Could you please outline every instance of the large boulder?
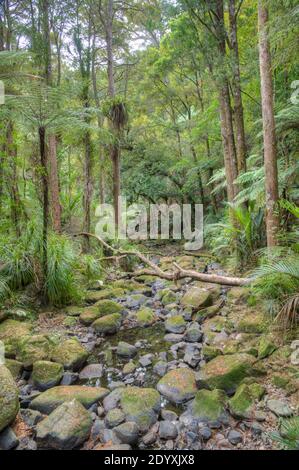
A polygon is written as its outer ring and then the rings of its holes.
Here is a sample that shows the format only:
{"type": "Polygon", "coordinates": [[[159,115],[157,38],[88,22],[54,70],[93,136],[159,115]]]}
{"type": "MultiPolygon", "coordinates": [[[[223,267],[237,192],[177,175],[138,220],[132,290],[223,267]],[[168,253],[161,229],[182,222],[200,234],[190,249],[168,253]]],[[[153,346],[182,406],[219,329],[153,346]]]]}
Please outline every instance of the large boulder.
{"type": "Polygon", "coordinates": [[[160,380],[157,385],[158,391],[170,401],[174,403],[179,404],[184,402],[194,397],[197,390],[195,373],[191,369],[187,368],[180,368],[169,371],[164,377],[163,376],[160,380]]]}
{"type": "Polygon", "coordinates": [[[182,298],[181,301],[181,305],[184,307],[191,307],[195,310],[198,310],[212,305],[213,300],[212,296],[210,292],[197,287],[191,287],[185,294],[182,298]]]}
{"type": "Polygon", "coordinates": [[[142,433],[147,432],[150,427],[157,421],[161,406],[160,394],[155,390],[150,388],[126,387],[120,391],[120,405],[126,417],[126,421],[135,422],[142,433]]]}
{"type": "Polygon", "coordinates": [[[44,391],[55,386],[59,384],[62,378],[64,370],[62,364],[52,362],[48,361],[38,361],[34,363],[31,377],[34,384],[38,390],[44,391]]]}
{"type": "Polygon", "coordinates": [[[32,329],[32,325],[26,322],[22,322],[10,319],[0,322],[0,340],[4,343],[5,347],[5,353],[6,357],[14,358],[16,354],[17,350],[18,342],[25,337],[29,335],[32,329]]]}
{"type": "Polygon", "coordinates": [[[63,365],[65,369],[75,371],[80,370],[86,361],[89,355],[88,351],[86,350],[76,338],[71,338],[63,341],[53,349],[51,356],[51,361],[59,363],[63,365]]]}
{"type": "Polygon", "coordinates": [[[117,313],[115,313],[110,315],[106,315],[98,319],[92,323],[92,327],[94,328],[95,332],[99,334],[106,335],[113,334],[117,332],[121,325],[121,315],[117,313]]]}
{"type": "Polygon", "coordinates": [[[197,392],[194,399],[191,403],[189,409],[193,417],[200,421],[205,422],[211,422],[220,421],[226,417],[225,407],[226,403],[226,396],[224,391],[216,389],[212,391],[202,389],[197,392]]]}
{"type": "Polygon", "coordinates": [[[57,408],[47,417],[36,425],[36,436],[38,447],[47,449],[66,450],[71,450],[81,445],[84,441],[88,439],[92,425],[92,419],[88,411],[84,408],[80,402],[74,399],[74,400],[64,403],[57,408]]]}
{"type": "Polygon", "coordinates": [[[187,324],[182,315],[176,315],[169,317],[165,322],[165,328],[167,332],[173,333],[177,333],[179,334],[184,332],[187,324]]]}
{"type": "Polygon", "coordinates": [[[53,345],[47,336],[48,335],[34,335],[32,336],[28,336],[19,341],[17,348],[16,359],[21,362],[26,369],[31,369],[34,362],[47,359],[50,357],[51,351],[53,345]]]}
{"type": "Polygon", "coordinates": [[[99,387],[89,387],[72,385],[74,386],[60,386],[54,387],[42,393],[31,401],[30,408],[39,411],[44,414],[50,414],[55,409],[63,403],[76,399],[86,408],[88,408],[95,403],[103,399],[109,392],[107,389],[99,387]]]}
{"type": "Polygon", "coordinates": [[[11,374],[7,367],[0,365],[0,432],[12,422],[13,422],[19,410],[19,403],[18,390],[11,374]]]}
{"type": "Polygon", "coordinates": [[[236,354],[218,356],[203,366],[203,367],[198,375],[198,380],[199,384],[202,388],[221,389],[229,393],[234,392],[243,379],[258,372],[252,367],[257,360],[251,355],[243,353],[238,353],[236,354]]]}
{"type": "Polygon", "coordinates": [[[257,383],[251,384],[241,384],[236,391],[235,395],[229,400],[229,407],[231,414],[236,418],[240,419],[244,419],[254,418],[254,404],[256,400],[260,400],[265,392],[265,388],[257,383]]]}
{"type": "Polygon", "coordinates": [[[112,300],[101,300],[95,304],[95,306],[98,310],[101,316],[107,315],[115,313],[120,313],[123,309],[122,305],[112,300]]]}

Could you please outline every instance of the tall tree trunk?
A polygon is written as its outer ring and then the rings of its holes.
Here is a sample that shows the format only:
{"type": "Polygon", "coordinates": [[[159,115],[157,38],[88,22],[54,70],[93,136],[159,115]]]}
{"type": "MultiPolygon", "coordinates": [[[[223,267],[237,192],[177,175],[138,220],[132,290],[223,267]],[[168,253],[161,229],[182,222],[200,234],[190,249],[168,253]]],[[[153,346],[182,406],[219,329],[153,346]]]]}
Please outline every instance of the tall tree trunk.
{"type": "Polygon", "coordinates": [[[270,247],[277,245],[277,232],[279,228],[279,219],[276,212],[279,195],[278,190],[277,150],[273,98],[273,87],[271,63],[271,56],[268,32],[269,15],[265,0],[259,0],[258,7],[259,39],[259,57],[260,65],[261,87],[263,125],[264,153],[265,181],[266,203],[266,220],[267,246],[270,247]]]}
{"type": "MultiPolygon", "coordinates": [[[[224,155],[224,161],[227,184],[227,192],[228,202],[232,203],[238,192],[238,188],[234,183],[238,175],[237,167],[235,142],[234,135],[232,113],[228,79],[225,70],[223,70],[222,76],[218,78],[219,86],[220,118],[224,155]]],[[[216,13],[217,17],[216,22],[216,32],[218,44],[218,50],[223,63],[223,67],[225,67],[226,55],[226,43],[224,21],[224,11],[223,0],[216,0],[216,13]]]]}
{"type": "Polygon", "coordinates": [[[10,203],[11,205],[11,214],[12,222],[18,237],[21,235],[20,225],[21,207],[21,202],[19,192],[17,177],[17,148],[13,136],[13,125],[11,121],[9,121],[7,127],[6,142],[6,146],[7,160],[9,165],[10,171],[10,175],[8,184],[11,197],[10,203]]]}
{"type": "Polygon", "coordinates": [[[233,90],[235,114],[236,144],[237,159],[238,173],[246,171],[246,146],[245,131],[243,107],[241,88],[240,63],[239,58],[239,52],[237,30],[237,13],[235,5],[235,0],[230,0],[229,5],[230,35],[230,43],[233,54],[233,90]]]}
{"type": "MultiPolygon", "coordinates": [[[[57,140],[55,134],[51,133],[48,137],[48,151],[49,179],[50,209],[53,229],[57,232],[61,232],[61,214],[60,195],[59,182],[57,158],[57,140]]],[[[43,34],[45,43],[44,64],[44,74],[47,86],[52,86],[52,72],[51,49],[49,14],[49,7],[50,3],[49,0],[42,0],[43,26],[43,34]]]]}
{"type": "MultiPolygon", "coordinates": [[[[46,132],[43,126],[39,128],[39,134],[40,156],[40,161],[42,172],[41,178],[42,182],[42,197],[43,219],[42,244],[42,260],[43,282],[42,284],[44,288],[47,277],[48,271],[48,233],[49,211],[49,202],[48,179],[48,166],[47,162],[46,141],[46,132]]],[[[44,291],[44,299],[47,303],[47,297],[44,291]]]]}

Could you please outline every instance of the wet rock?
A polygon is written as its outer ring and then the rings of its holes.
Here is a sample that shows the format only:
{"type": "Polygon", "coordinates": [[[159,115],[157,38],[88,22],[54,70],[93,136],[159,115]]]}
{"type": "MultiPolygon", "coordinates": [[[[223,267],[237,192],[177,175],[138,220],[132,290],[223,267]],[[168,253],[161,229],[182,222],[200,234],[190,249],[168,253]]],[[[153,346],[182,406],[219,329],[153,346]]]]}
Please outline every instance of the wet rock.
{"type": "Polygon", "coordinates": [[[121,324],[121,320],[122,318],[120,314],[117,313],[109,315],[106,315],[98,319],[94,322],[93,321],[92,326],[97,334],[107,335],[116,333],[119,328],[121,324]]]}
{"type": "Polygon", "coordinates": [[[17,348],[16,359],[21,362],[26,369],[31,369],[34,362],[41,360],[44,360],[49,358],[52,346],[47,336],[45,335],[34,335],[32,336],[28,336],[19,341],[17,348]]]}
{"type": "Polygon", "coordinates": [[[240,432],[233,430],[231,430],[228,435],[228,440],[232,445],[236,445],[243,442],[242,434],[240,432]]]}
{"type": "Polygon", "coordinates": [[[131,345],[128,343],[122,341],[118,343],[118,344],[116,352],[118,356],[129,358],[130,358],[134,357],[137,353],[137,350],[135,346],[131,345]]]}
{"type": "Polygon", "coordinates": [[[139,363],[140,363],[142,367],[146,367],[152,364],[153,359],[154,355],[150,353],[145,355],[144,355],[139,358],[139,363]]]}
{"type": "Polygon", "coordinates": [[[148,298],[142,294],[135,294],[128,297],[125,304],[128,309],[133,308],[131,309],[137,308],[135,309],[139,308],[147,302],[148,298]]]}
{"type": "Polygon", "coordinates": [[[157,433],[159,425],[159,423],[156,423],[142,438],[142,442],[147,446],[152,445],[157,439],[157,433]]]}
{"type": "Polygon", "coordinates": [[[149,429],[157,420],[161,407],[160,394],[155,390],[150,388],[129,387],[122,389],[120,403],[122,409],[126,416],[126,420],[135,422],[138,426],[141,433],[146,433],[149,429]]]}
{"type": "Polygon", "coordinates": [[[42,393],[30,403],[30,408],[39,411],[44,414],[49,414],[57,407],[66,402],[75,399],[81,403],[85,408],[89,408],[92,404],[96,403],[102,399],[108,394],[108,390],[100,387],[89,387],[72,385],[74,386],[60,386],[52,388],[42,393]]]}
{"type": "Polygon", "coordinates": [[[76,338],[72,338],[63,341],[53,349],[51,356],[51,360],[55,362],[59,363],[63,365],[65,369],[69,370],[76,371],[80,370],[86,361],[89,355],[87,351],[76,338]]]}
{"type": "Polygon", "coordinates": [[[288,404],[280,400],[272,399],[267,401],[267,406],[269,410],[273,412],[276,416],[283,417],[289,417],[293,415],[293,413],[288,404]]]}
{"type": "Polygon", "coordinates": [[[138,425],[134,422],[133,422],[128,421],[122,424],[121,424],[114,428],[114,431],[116,435],[120,440],[122,443],[129,444],[134,444],[137,442],[138,438],[139,428],[138,430],[138,425]]]}
{"type": "Polygon", "coordinates": [[[153,368],[153,372],[161,377],[165,375],[167,371],[167,362],[163,361],[158,361],[154,366],[153,368]]]}
{"type": "Polygon", "coordinates": [[[191,307],[195,310],[198,310],[205,307],[209,307],[212,303],[213,301],[211,293],[200,288],[196,287],[191,287],[185,294],[182,298],[181,301],[181,305],[184,307],[191,307]]]}
{"type": "Polygon", "coordinates": [[[0,450],[11,450],[18,446],[19,442],[19,441],[12,429],[8,427],[0,433],[0,450]]]}
{"type": "Polygon", "coordinates": [[[215,388],[222,389],[229,393],[234,392],[244,378],[259,372],[255,371],[253,367],[256,360],[253,356],[243,353],[238,354],[218,356],[206,364],[204,366],[198,375],[198,382],[201,387],[215,388]]]}
{"type": "Polygon", "coordinates": [[[182,315],[176,315],[167,319],[165,323],[165,327],[166,331],[172,333],[176,334],[180,334],[184,332],[186,328],[186,322],[183,317],[182,315]]]}
{"type": "Polygon", "coordinates": [[[15,382],[10,372],[4,365],[0,365],[0,431],[13,422],[19,410],[19,403],[18,390],[16,386],[15,382]]]}
{"type": "Polygon", "coordinates": [[[83,370],[80,371],[79,378],[80,380],[84,380],[97,379],[102,377],[103,373],[103,365],[101,364],[90,364],[86,366],[85,366],[83,370]]]}
{"type": "Polygon", "coordinates": [[[63,374],[63,366],[60,364],[48,361],[38,361],[33,364],[32,378],[34,386],[39,390],[44,391],[59,384],[62,378],[63,374]]]}
{"type": "Polygon", "coordinates": [[[187,368],[180,368],[169,371],[158,383],[157,386],[157,390],[164,396],[172,402],[177,403],[182,403],[194,397],[197,389],[196,384],[195,376],[194,372],[187,368]]]}
{"type": "Polygon", "coordinates": [[[176,425],[170,421],[161,421],[159,424],[159,437],[162,439],[176,439],[176,438],[178,435],[178,431],[176,425]]]}
{"type": "Polygon", "coordinates": [[[108,412],[105,418],[105,422],[108,428],[113,428],[116,426],[117,426],[122,423],[125,419],[125,415],[121,410],[116,408],[117,409],[113,409],[108,412]]]}
{"type": "Polygon", "coordinates": [[[43,448],[48,448],[62,450],[74,449],[82,444],[89,436],[92,425],[92,420],[89,413],[75,398],[74,400],[64,403],[57,408],[46,418],[37,425],[36,430],[36,436],[38,447],[43,448]]]}

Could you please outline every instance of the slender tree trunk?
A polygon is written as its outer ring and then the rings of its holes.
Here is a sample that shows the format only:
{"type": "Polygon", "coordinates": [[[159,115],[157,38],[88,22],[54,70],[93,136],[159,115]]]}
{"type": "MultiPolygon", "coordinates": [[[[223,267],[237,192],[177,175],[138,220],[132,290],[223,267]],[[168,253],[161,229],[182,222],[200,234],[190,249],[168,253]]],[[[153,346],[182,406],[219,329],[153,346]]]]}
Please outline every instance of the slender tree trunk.
{"type": "Polygon", "coordinates": [[[259,0],[258,7],[259,37],[259,57],[260,65],[261,87],[263,125],[264,151],[265,182],[266,202],[266,220],[267,246],[270,247],[277,245],[277,232],[279,228],[279,218],[276,212],[279,195],[278,190],[277,150],[273,98],[273,87],[271,63],[271,55],[268,34],[268,23],[269,18],[268,11],[265,0],[259,0]]]}
{"type": "Polygon", "coordinates": [[[10,169],[10,177],[8,183],[10,191],[11,197],[11,214],[12,222],[18,237],[21,235],[20,225],[21,207],[21,202],[19,192],[17,177],[17,148],[13,136],[13,125],[11,121],[9,121],[7,126],[6,143],[6,148],[7,158],[10,169]]]}
{"type": "Polygon", "coordinates": [[[239,58],[239,52],[237,30],[237,14],[235,4],[235,0],[230,0],[229,5],[230,35],[230,42],[233,54],[233,90],[235,113],[236,144],[237,159],[238,173],[246,171],[246,146],[245,131],[243,107],[241,88],[240,63],[239,58]]]}
{"type": "MultiPolygon", "coordinates": [[[[46,146],[46,133],[44,127],[39,127],[39,134],[40,156],[40,161],[42,172],[42,197],[43,219],[42,244],[42,260],[43,282],[43,287],[45,286],[45,282],[47,278],[48,270],[48,232],[49,210],[49,201],[48,178],[48,170],[46,146]]],[[[44,299],[47,303],[47,297],[44,291],[44,299]]]]}

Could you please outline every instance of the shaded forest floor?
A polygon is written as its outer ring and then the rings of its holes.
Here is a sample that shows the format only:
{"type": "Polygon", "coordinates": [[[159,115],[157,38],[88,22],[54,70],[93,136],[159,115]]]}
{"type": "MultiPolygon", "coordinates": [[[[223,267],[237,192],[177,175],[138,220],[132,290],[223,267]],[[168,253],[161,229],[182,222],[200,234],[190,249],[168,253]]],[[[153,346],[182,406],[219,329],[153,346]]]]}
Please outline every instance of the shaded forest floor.
{"type": "MultiPolygon", "coordinates": [[[[259,306],[252,308],[248,304],[249,289],[238,287],[230,288],[198,282],[187,279],[174,283],[145,275],[135,279],[117,279],[116,269],[110,269],[105,283],[96,283],[88,290],[84,304],[55,311],[42,311],[34,322],[7,319],[0,324],[0,337],[6,344],[7,358],[6,365],[14,374],[20,394],[20,411],[12,428],[18,441],[17,448],[26,449],[40,447],[65,449],[76,446],[85,449],[121,448],[188,449],[272,449],[278,447],[271,434],[279,429],[281,419],[298,414],[299,392],[298,367],[296,363],[298,342],[285,338],[270,323],[259,306]],[[81,409],[74,414],[69,408],[72,399],[79,401],[88,411],[81,409]],[[80,437],[79,441],[73,440],[76,432],[80,437]]],[[[211,273],[224,274],[222,267],[207,253],[179,255],[175,246],[165,246],[161,255],[161,248],[150,258],[164,269],[169,269],[175,259],[182,267],[211,273]]]]}

